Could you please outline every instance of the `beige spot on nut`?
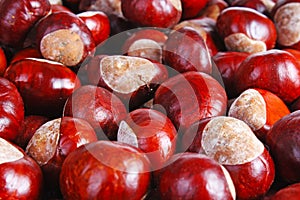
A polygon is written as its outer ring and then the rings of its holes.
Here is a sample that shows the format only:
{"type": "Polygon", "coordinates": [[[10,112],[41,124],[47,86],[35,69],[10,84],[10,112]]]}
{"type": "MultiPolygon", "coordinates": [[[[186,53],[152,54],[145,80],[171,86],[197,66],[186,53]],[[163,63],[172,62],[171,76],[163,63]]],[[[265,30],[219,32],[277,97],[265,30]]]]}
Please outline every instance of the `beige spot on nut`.
{"type": "Polygon", "coordinates": [[[220,164],[227,165],[234,165],[243,164],[251,161],[255,159],[262,154],[264,150],[264,146],[255,135],[250,128],[246,123],[238,119],[230,117],[220,116],[212,119],[208,123],[204,129],[203,132],[201,143],[205,154],[219,162],[220,164]]]}
{"type": "Polygon", "coordinates": [[[245,91],[237,98],[235,100],[231,105],[228,112],[228,116],[234,117],[243,121],[254,131],[255,131],[261,128],[266,124],[267,118],[267,114],[266,103],[264,99],[260,93],[257,90],[253,89],[248,89],[245,91]]]}
{"type": "Polygon", "coordinates": [[[128,55],[131,56],[146,58],[150,59],[151,60],[155,60],[159,62],[162,62],[162,48],[158,43],[153,40],[147,39],[142,39],[134,41],[128,50],[128,55]]]}
{"type": "Polygon", "coordinates": [[[139,87],[150,84],[154,77],[158,74],[158,70],[153,63],[146,59],[137,57],[125,56],[106,56],[101,60],[100,65],[100,69],[101,75],[105,83],[111,88],[115,91],[124,94],[128,94],[137,90],[139,87]]]}
{"type": "Polygon", "coordinates": [[[172,5],[179,11],[182,11],[182,5],[181,0],[169,0],[172,5]]]}
{"type": "Polygon", "coordinates": [[[262,52],[267,50],[266,45],[263,41],[254,40],[249,38],[249,37],[242,33],[234,33],[224,38],[224,42],[227,49],[227,50],[231,51],[246,52],[253,54],[252,53],[262,52]]]}
{"type": "Polygon", "coordinates": [[[129,125],[124,121],[120,121],[122,122],[120,123],[117,135],[117,141],[125,143],[131,145],[135,147],[138,147],[138,140],[136,135],[129,125]]]}
{"type": "Polygon", "coordinates": [[[37,130],[29,142],[26,148],[26,153],[29,155],[34,159],[35,159],[40,166],[47,164],[47,163],[54,155],[55,154],[59,139],[60,134],[60,130],[61,118],[59,118],[50,121],[44,124],[39,128],[37,130]]]}
{"type": "Polygon", "coordinates": [[[0,138],[0,164],[12,162],[16,161],[24,157],[24,154],[14,146],[4,139],[2,138],[0,138]]]}
{"type": "Polygon", "coordinates": [[[274,21],[275,25],[276,25],[278,38],[277,39],[278,43],[285,46],[290,46],[300,41],[300,14],[299,16],[300,11],[300,3],[294,2],[296,3],[289,3],[282,6],[277,10],[274,16],[274,21]]]}

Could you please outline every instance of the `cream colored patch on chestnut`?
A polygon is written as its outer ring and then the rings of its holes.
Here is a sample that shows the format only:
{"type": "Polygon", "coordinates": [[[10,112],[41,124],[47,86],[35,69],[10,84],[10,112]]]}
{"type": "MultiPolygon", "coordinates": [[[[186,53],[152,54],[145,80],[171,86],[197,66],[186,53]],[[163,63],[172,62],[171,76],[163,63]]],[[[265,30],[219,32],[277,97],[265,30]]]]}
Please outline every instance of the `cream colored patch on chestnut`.
{"type": "Polygon", "coordinates": [[[253,89],[247,89],[237,98],[235,100],[231,105],[228,112],[228,116],[234,117],[243,121],[249,126],[250,126],[253,131],[259,130],[261,128],[266,124],[267,118],[267,114],[266,103],[264,99],[260,93],[257,90],[253,89]]]}
{"type": "Polygon", "coordinates": [[[80,35],[75,32],[68,29],[64,29],[60,30],[54,31],[44,36],[40,44],[40,50],[44,58],[45,58],[59,62],[64,64],[67,66],[74,66],[81,62],[82,59],[84,54],[84,45],[80,35]]]}
{"type": "Polygon", "coordinates": [[[51,60],[40,58],[25,58],[26,60],[30,60],[40,62],[49,64],[53,65],[57,65],[66,66],[62,64],[62,63],[51,60]]]}
{"type": "Polygon", "coordinates": [[[119,127],[117,135],[117,141],[125,143],[131,145],[135,147],[138,147],[138,140],[136,135],[129,125],[124,121],[121,121],[119,127]]]}
{"type": "Polygon", "coordinates": [[[269,13],[270,12],[271,12],[274,6],[275,6],[275,2],[272,0],[262,0],[263,3],[266,7],[269,13]]]}
{"type": "Polygon", "coordinates": [[[232,51],[247,52],[252,54],[253,53],[262,52],[267,50],[266,44],[262,41],[257,40],[253,40],[243,33],[234,33],[224,38],[225,45],[227,49],[228,50],[232,51]]]}
{"type": "Polygon", "coordinates": [[[172,29],[171,33],[180,29],[180,28],[189,27],[196,31],[204,40],[205,42],[207,38],[207,34],[205,30],[200,26],[202,25],[196,24],[198,23],[191,21],[193,20],[185,20],[187,21],[183,21],[173,27],[173,31],[172,29]]]}
{"type": "Polygon", "coordinates": [[[182,5],[181,0],[169,0],[169,2],[177,9],[175,10],[182,11],[182,5]]]}
{"type": "Polygon", "coordinates": [[[232,196],[232,199],[235,200],[236,198],[236,192],[234,184],[230,175],[226,168],[221,165],[221,167],[225,176],[226,180],[228,184],[229,189],[232,196]]]}
{"type": "Polygon", "coordinates": [[[146,58],[160,62],[162,61],[162,48],[158,43],[153,40],[147,39],[142,39],[134,41],[128,50],[128,55],[131,56],[146,58]]]}
{"type": "Polygon", "coordinates": [[[46,164],[54,155],[55,154],[59,139],[60,131],[61,118],[59,118],[50,121],[44,124],[39,128],[38,128],[29,142],[26,148],[26,153],[36,160],[39,165],[41,166],[46,164]]]}
{"type": "Polygon", "coordinates": [[[142,86],[150,84],[153,78],[158,74],[158,70],[153,63],[146,59],[137,57],[125,56],[106,56],[101,60],[100,65],[100,69],[101,75],[105,83],[111,88],[115,91],[120,93],[127,94],[135,91],[142,86]]]}
{"type": "Polygon", "coordinates": [[[19,150],[7,141],[5,139],[1,138],[0,139],[0,164],[12,162],[16,161],[24,157],[24,154],[19,150]]]}
{"type": "Polygon", "coordinates": [[[77,16],[80,17],[91,17],[96,15],[102,12],[98,11],[85,11],[81,13],[78,13],[77,16]]]}
{"type": "Polygon", "coordinates": [[[223,165],[232,165],[243,164],[251,161],[255,159],[263,153],[264,149],[264,145],[258,139],[246,123],[238,119],[231,117],[220,116],[212,119],[208,123],[204,128],[201,143],[205,154],[214,159],[223,165]]]}
{"type": "Polygon", "coordinates": [[[63,5],[62,2],[62,0],[49,0],[50,4],[53,5],[63,5]]]}
{"type": "Polygon", "coordinates": [[[295,2],[293,3],[289,3],[282,6],[277,10],[274,16],[274,20],[277,30],[278,37],[277,39],[279,44],[286,46],[290,46],[300,41],[300,14],[299,16],[300,11],[300,4],[299,2],[295,2]]]}

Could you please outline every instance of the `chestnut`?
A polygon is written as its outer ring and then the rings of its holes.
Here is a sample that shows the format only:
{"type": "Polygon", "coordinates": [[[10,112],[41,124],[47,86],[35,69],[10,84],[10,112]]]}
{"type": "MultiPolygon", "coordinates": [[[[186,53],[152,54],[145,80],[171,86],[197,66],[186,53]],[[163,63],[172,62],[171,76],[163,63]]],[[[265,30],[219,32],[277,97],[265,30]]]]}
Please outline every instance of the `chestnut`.
{"type": "Polygon", "coordinates": [[[27,35],[36,23],[50,12],[51,8],[49,1],[41,0],[24,0],[20,1],[2,0],[0,3],[0,43],[6,45],[14,47],[22,47],[24,41],[27,35]]]}
{"type": "Polygon", "coordinates": [[[290,114],[283,117],[274,124],[268,133],[266,140],[266,143],[269,147],[276,166],[277,171],[279,176],[285,181],[289,183],[294,183],[299,182],[300,178],[299,168],[300,164],[298,154],[300,151],[299,134],[299,130],[300,110],[293,112],[290,114]]]}
{"type": "Polygon", "coordinates": [[[187,73],[180,74],[168,79],[159,86],[154,97],[154,108],[159,110],[167,115],[171,120],[179,132],[185,131],[188,127],[198,120],[208,117],[217,116],[226,114],[227,104],[227,98],[225,90],[218,81],[211,76],[202,72],[185,72],[187,73]]]}
{"type": "Polygon", "coordinates": [[[245,52],[222,51],[221,51],[213,55],[212,59],[216,65],[221,75],[222,79],[223,80],[226,92],[229,99],[235,98],[237,95],[235,81],[235,76],[236,72],[240,65],[250,54],[245,52]]]}
{"type": "Polygon", "coordinates": [[[265,52],[261,52],[253,54],[247,57],[240,65],[235,75],[235,82],[238,95],[239,94],[246,89],[251,88],[259,88],[263,89],[268,90],[276,95],[281,99],[287,104],[290,104],[298,98],[300,94],[300,64],[296,58],[288,52],[281,50],[276,49],[272,49],[265,52]]]}
{"type": "Polygon", "coordinates": [[[103,87],[111,91],[121,99],[127,105],[130,110],[137,108],[147,101],[153,98],[155,91],[159,84],[166,80],[168,77],[168,72],[166,68],[161,64],[156,62],[152,62],[147,59],[131,56],[112,55],[108,56],[97,56],[93,58],[90,62],[87,67],[87,72],[90,83],[103,87]]]}
{"type": "Polygon", "coordinates": [[[182,4],[182,15],[181,19],[187,19],[196,17],[200,12],[201,10],[205,8],[205,7],[209,1],[210,0],[181,0],[182,4]]]}
{"type": "Polygon", "coordinates": [[[16,144],[25,150],[26,147],[28,143],[38,128],[48,121],[49,121],[49,118],[44,116],[38,115],[26,115],[21,126],[20,134],[18,136],[15,141],[16,144]]]}
{"type": "Polygon", "coordinates": [[[104,88],[90,85],[85,85],[76,90],[67,100],[63,112],[63,116],[69,116],[86,120],[93,127],[97,134],[98,139],[105,139],[116,140],[117,136],[118,126],[121,120],[122,120],[126,117],[127,113],[126,107],[118,97],[104,88]]]}
{"type": "Polygon", "coordinates": [[[5,78],[1,77],[0,78],[0,112],[1,124],[0,137],[1,137],[9,141],[14,142],[15,140],[19,135],[19,131],[22,125],[22,123],[24,119],[24,107],[23,100],[19,92],[17,87],[10,81],[5,78]]]}
{"type": "Polygon", "coordinates": [[[182,13],[182,7],[181,0],[121,0],[121,6],[122,12],[125,18],[134,23],[140,26],[156,27],[169,28],[174,26],[180,21],[182,13]]]}
{"type": "Polygon", "coordinates": [[[216,21],[218,17],[222,11],[223,10],[228,7],[229,7],[228,2],[224,0],[209,0],[205,8],[200,12],[199,17],[199,18],[208,17],[206,18],[211,18],[212,20],[216,21]]]}
{"type": "Polygon", "coordinates": [[[38,24],[36,28],[36,42],[39,49],[43,57],[47,59],[55,61],[60,62],[65,65],[70,67],[75,66],[83,62],[86,58],[94,53],[95,43],[92,34],[84,22],[76,15],[70,12],[61,11],[52,13],[41,20],[38,24]]]}
{"type": "Polygon", "coordinates": [[[296,184],[292,184],[285,187],[276,192],[271,198],[271,200],[284,200],[282,199],[297,200],[299,198],[300,194],[300,183],[294,183],[296,184]]]}
{"type": "Polygon", "coordinates": [[[224,39],[225,45],[228,51],[240,51],[244,52],[253,53],[265,51],[274,48],[276,43],[277,35],[276,28],[272,20],[263,14],[253,9],[244,7],[230,7],[223,10],[219,16],[217,20],[216,26],[220,37],[224,39]]]}
{"type": "Polygon", "coordinates": [[[91,32],[96,46],[98,45],[107,39],[109,39],[108,38],[110,34],[110,22],[108,17],[104,12],[100,11],[86,11],[78,14],[76,15],[81,19],[82,19],[91,32]]]}
{"type": "Polygon", "coordinates": [[[183,27],[169,34],[168,38],[163,48],[163,58],[166,63],[177,71],[181,73],[189,71],[195,71],[204,72],[208,74],[212,74],[212,65],[210,55],[205,41],[202,36],[198,34],[196,30],[190,27],[183,27]]]}
{"type": "Polygon", "coordinates": [[[27,47],[22,49],[21,49],[16,52],[13,56],[10,61],[10,65],[11,65],[15,62],[19,61],[26,58],[42,58],[42,56],[40,52],[37,48],[33,47],[27,47]]]}
{"type": "Polygon", "coordinates": [[[0,199],[31,199],[36,200],[40,199],[42,195],[43,185],[43,177],[42,172],[38,164],[31,158],[21,149],[4,139],[0,137],[0,199]]]}
{"type": "Polygon", "coordinates": [[[4,51],[3,48],[0,47],[0,76],[4,76],[3,75],[7,67],[7,59],[4,51]]]}
{"type": "Polygon", "coordinates": [[[14,83],[20,92],[24,102],[26,114],[45,115],[51,118],[62,114],[64,104],[67,98],[80,86],[80,82],[75,73],[64,65],[60,63],[43,59],[27,58],[11,64],[6,71],[4,77],[14,83]]]}
{"type": "Polygon", "coordinates": [[[60,186],[64,199],[68,200],[73,199],[125,199],[140,200],[146,195],[150,182],[150,162],[144,153],[140,150],[124,143],[108,141],[97,141],[82,146],[77,149],[68,155],[63,164],[60,176],[60,186]]]}
{"type": "Polygon", "coordinates": [[[40,166],[42,170],[45,182],[45,190],[48,192],[59,193],[59,191],[55,191],[59,188],[59,176],[61,169],[62,164],[66,157],[73,151],[82,145],[88,143],[97,141],[97,138],[93,128],[91,127],[89,123],[82,119],[75,118],[69,117],[65,117],[59,118],[46,122],[37,129],[26,147],[26,153],[34,159],[40,166]]]}
{"type": "Polygon", "coordinates": [[[219,199],[234,200],[236,197],[235,188],[228,172],[228,171],[217,162],[211,158],[202,154],[193,153],[189,152],[181,153],[173,155],[164,168],[160,169],[158,173],[158,181],[157,188],[159,195],[162,199],[219,199]]]}
{"type": "Polygon", "coordinates": [[[285,103],[276,95],[266,90],[254,88],[252,89],[248,89],[241,93],[239,97],[237,97],[231,105],[228,111],[228,116],[234,117],[238,119],[242,120],[249,125],[259,139],[264,143],[268,133],[268,132],[274,123],[286,115],[290,114],[289,110],[285,103]]]}
{"type": "Polygon", "coordinates": [[[103,12],[110,17],[111,16],[116,16],[122,18],[123,18],[123,15],[121,9],[121,0],[80,0],[79,3],[79,10],[82,11],[101,11],[103,12]]]}
{"type": "Polygon", "coordinates": [[[204,154],[214,159],[224,166],[228,171],[234,183],[237,195],[237,199],[257,199],[263,197],[269,190],[275,178],[275,169],[273,160],[263,143],[258,139],[248,125],[244,122],[236,118],[225,116],[215,116],[217,117],[208,118],[201,120],[192,125],[183,135],[183,146],[193,152],[204,154]]]}
{"type": "Polygon", "coordinates": [[[300,1],[296,0],[282,0],[277,3],[274,7],[272,11],[272,17],[277,30],[278,36],[277,41],[280,46],[285,47],[296,49],[300,50],[300,35],[298,31],[297,30],[299,26],[300,28],[299,18],[300,20],[299,13],[298,15],[300,8],[300,1]]]}
{"type": "Polygon", "coordinates": [[[275,5],[275,2],[271,0],[235,0],[231,3],[231,7],[232,6],[246,7],[254,9],[261,13],[265,14],[266,16],[270,16],[270,14],[272,10],[275,5]]]}
{"type": "Polygon", "coordinates": [[[172,122],[168,117],[161,113],[152,109],[147,109],[137,109],[129,113],[128,115],[120,124],[117,136],[117,140],[131,145],[141,149],[144,153],[145,152],[149,159],[151,164],[152,170],[160,169],[163,165],[175,152],[176,148],[177,136],[177,132],[172,122]]]}

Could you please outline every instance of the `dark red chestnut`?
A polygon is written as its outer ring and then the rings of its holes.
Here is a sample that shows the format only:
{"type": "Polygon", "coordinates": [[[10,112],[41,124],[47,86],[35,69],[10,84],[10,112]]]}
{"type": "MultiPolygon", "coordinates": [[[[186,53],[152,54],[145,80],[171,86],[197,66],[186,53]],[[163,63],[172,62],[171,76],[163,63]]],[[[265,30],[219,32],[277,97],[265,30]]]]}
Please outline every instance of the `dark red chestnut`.
{"type": "Polygon", "coordinates": [[[252,89],[248,89],[241,93],[241,95],[234,100],[230,107],[228,111],[228,116],[234,117],[238,119],[242,120],[247,123],[254,132],[259,139],[264,143],[268,133],[268,132],[275,122],[282,118],[290,113],[289,109],[286,105],[279,97],[272,93],[266,90],[254,88],[252,89]]]}
{"type": "Polygon", "coordinates": [[[87,11],[77,14],[77,16],[81,19],[82,19],[91,32],[96,46],[107,39],[109,39],[108,38],[110,34],[110,23],[109,19],[105,13],[101,11],[87,11]]]}
{"type": "Polygon", "coordinates": [[[93,58],[87,67],[87,72],[90,83],[96,85],[103,87],[111,91],[123,100],[125,104],[129,106],[130,110],[131,110],[140,106],[147,101],[153,98],[154,93],[159,84],[166,80],[168,76],[168,72],[166,68],[160,63],[152,62],[147,59],[136,57],[128,56],[113,55],[109,56],[98,56],[93,58]]]}
{"type": "Polygon", "coordinates": [[[235,80],[235,74],[240,65],[244,59],[248,57],[249,53],[243,52],[238,52],[227,51],[223,52],[219,52],[215,55],[212,58],[218,69],[219,70],[223,80],[225,88],[227,94],[230,99],[235,97],[237,96],[235,80]]]}
{"type": "Polygon", "coordinates": [[[180,21],[182,13],[182,5],[180,0],[121,0],[121,6],[123,15],[130,21],[136,24],[141,26],[158,27],[169,28],[174,26],[180,21]]]}
{"type": "Polygon", "coordinates": [[[52,4],[51,7],[51,11],[52,13],[57,12],[65,11],[66,12],[72,12],[70,9],[63,5],[59,4],[52,4]]]}
{"type": "Polygon", "coordinates": [[[298,31],[297,31],[300,26],[299,19],[300,2],[299,0],[282,0],[277,3],[274,7],[272,11],[273,20],[276,27],[278,36],[277,41],[280,46],[296,49],[300,50],[300,35],[298,31]]]}
{"type": "Polygon", "coordinates": [[[80,0],[79,5],[79,10],[82,11],[101,11],[105,13],[106,15],[111,16],[115,16],[123,18],[123,15],[121,9],[121,0],[80,0]]]}
{"type": "Polygon", "coordinates": [[[177,136],[177,132],[172,122],[168,117],[161,113],[157,111],[150,109],[136,109],[128,114],[128,115],[120,124],[117,137],[118,141],[126,143],[141,149],[144,153],[145,152],[149,159],[153,170],[160,169],[163,165],[175,152],[176,148],[177,136]]]}
{"type": "Polygon", "coordinates": [[[232,117],[219,116],[215,117],[204,119],[193,124],[183,135],[183,147],[187,148],[190,151],[204,154],[214,159],[224,166],[228,171],[234,183],[237,195],[237,199],[257,199],[262,197],[267,193],[271,186],[275,177],[275,169],[273,161],[270,155],[264,145],[255,135],[248,125],[244,122],[238,119],[232,117]]]}
{"type": "Polygon", "coordinates": [[[202,72],[187,72],[175,76],[162,83],[158,88],[155,94],[154,101],[155,106],[169,117],[178,130],[183,131],[195,122],[203,118],[221,115],[225,115],[227,107],[227,98],[225,90],[216,79],[202,72]]]}
{"type": "Polygon", "coordinates": [[[22,98],[18,90],[18,89],[13,83],[6,79],[1,77],[0,80],[0,119],[1,117],[0,123],[1,121],[0,137],[10,141],[13,141],[18,137],[20,128],[21,128],[23,120],[24,120],[24,107],[22,98]]]}
{"type": "Polygon", "coordinates": [[[68,200],[75,199],[125,199],[140,200],[146,195],[150,181],[150,162],[143,152],[129,145],[123,143],[107,141],[99,141],[84,145],[68,155],[62,167],[62,171],[60,175],[60,186],[64,199],[68,200]]]}
{"type": "Polygon", "coordinates": [[[266,143],[269,147],[276,166],[277,171],[281,178],[289,183],[294,183],[299,182],[300,178],[299,168],[300,164],[298,155],[300,151],[299,123],[300,119],[300,111],[295,111],[290,114],[282,118],[275,123],[268,133],[266,140],[266,143]]]}
{"type": "Polygon", "coordinates": [[[22,149],[18,148],[12,144],[0,137],[0,199],[27,199],[38,200],[42,195],[43,182],[43,178],[41,170],[38,164],[31,158],[27,155],[25,153],[22,149]]]}
{"type": "Polygon", "coordinates": [[[42,56],[39,50],[34,47],[26,47],[28,48],[24,48],[19,50],[15,53],[10,61],[10,65],[11,65],[15,62],[19,61],[26,58],[42,58],[42,56]]]}
{"type": "Polygon", "coordinates": [[[296,184],[292,184],[285,187],[276,192],[271,198],[271,200],[286,200],[284,199],[293,200],[298,200],[300,195],[300,183],[294,183],[296,184]]]}
{"type": "Polygon", "coordinates": [[[47,122],[38,128],[30,140],[26,148],[26,153],[34,159],[40,166],[43,172],[44,177],[45,181],[45,190],[57,192],[59,185],[59,176],[61,169],[61,167],[66,157],[73,151],[82,145],[92,142],[98,141],[93,128],[91,127],[89,123],[82,119],[75,118],[69,117],[64,117],[62,118],[58,118],[47,122]]]}
{"type": "Polygon", "coordinates": [[[7,67],[7,59],[4,51],[0,46],[0,76],[4,76],[3,75],[7,67]]]}
{"type": "Polygon", "coordinates": [[[22,46],[26,36],[33,27],[38,21],[49,13],[51,8],[49,1],[41,0],[25,0],[17,1],[5,0],[1,0],[0,5],[0,43],[10,46],[15,47],[22,46]]]}
{"type": "Polygon", "coordinates": [[[195,17],[199,14],[201,10],[205,8],[205,7],[209,1],[210,0],[181,0],[182,4],[182,19],[194,18],[195,17]]]}
{"type": "Polygon", "coordinates": [[[236,197],[235,189],[231,178],[227,170],[221,166],[218,162],[202,154],[201,154],[187,152],[185,153],[176,154],[168,161],[167,165],[158,172],[158,181],[157,188],[159,195],[162,199],[219,199],[234,200],[236,197]]]}
{"type": "Polygon", "coordinates": [[[47,59],[56,61],[61,63],[67,66],[75,66],[81,63],[86,58],[94,53],[95,43],[92,34],[86,25],[79,17],[74,14],[70,12],[65,12],[55,12],[42,19],[37,26],[36,31],[36,42],[39,49],[43,57],[47,59]]]}
{"type": "Polygon", "coordinates": [[[23,99],[26,113],[31,114],[42,115],[52,117],[61,115],[66,100],[73,92],[76,89],[80,86],[80,82],[75,73],[64,65],[60,63],[43,59],[27,58],[11,64],[7,69],[5,73],[5,77],[16,85],[23,99]]]}
{"type": "Polygon", "coordinates": [[[116,140],[117,136],[118,126],[121,120],[125,118],[127,114],[126,108],[119,98],[117,96],[105,89],[100,87],[90,85],[86,85],[76,90],[68,99],[65,105],[63,116],[70,116],[83,119],[90,123],[90,124],[95,130],[99,139],[107,139],[116,140]]]}
{"type": "Polygon", "coordinates": [[[275,2],[271,0],[234,0],[231,4],[231,6],[235,6],[246,7],[254,9],[261,13],[265,14],[265,15],[269,16],[272,10],[275,5],[275,2]]]}
{"type": "Polygon", "coordinates": [[[268,90],[276,95],[281,99],[287,104],[290,104],[300,96],[300,65],[297,59],[292,55],[286,51],[273,49],[265,52],[256,53],[249,56],[240,64],[240,66],[236,72],[235,79],[236,88],[238,93],[240,93],[246,89],[251,88],[259,88],[263,89],[268,90]]]}
{"type": "Polygon", "coordinates": [[[232,51],[240,51],[244,52],[253,53],[265,51],[274,48],[276,42],[277,36],[276,28],[273,22],[269,18],[255,10],[250,8],[242,7],[230,7],[223,10],[217,20],[217,24],[216,24],[219,35],[223,38],[227,50],[232,51]]]}
{"type": "Polygon", "coordinates": [[[25,117],[21,127],[20,133],[17,138],[16,137],[15,143],[22,148],[25,149],[28,143],[38,128],[49,120],[47,117],[39,115],[29,115],[25,117]]]}
{"type": "Polygon", "coordinates": [[[195,71],[204,72],[208,74],[212,74],[212,65],[210,55],[206,44],[203,38],[194,28],[188,27],[183,27],[169,34],[168,38],[163,48],[163,58],[166,63],[177,71],[181,73],[189,71],[195,71]]]}

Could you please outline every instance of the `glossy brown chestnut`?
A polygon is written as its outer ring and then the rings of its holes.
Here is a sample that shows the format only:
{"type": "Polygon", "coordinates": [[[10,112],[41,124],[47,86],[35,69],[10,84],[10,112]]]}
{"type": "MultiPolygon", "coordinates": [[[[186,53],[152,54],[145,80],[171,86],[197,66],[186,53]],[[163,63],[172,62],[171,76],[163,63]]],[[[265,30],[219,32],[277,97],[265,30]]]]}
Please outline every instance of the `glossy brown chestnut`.
{"type": "Polygon", "coordinates": [[[146,195],[150,181],[150,163],[148,159],[142,151],[123,143],[107,141],[99,141],[84,145],[68,155],[62,167],[62,171],[60,177],[60,186],[64,199],[68,200],[76,198],[81,199],[124,199],[140,200],[146,195]]]}
{"type": "Polygon", "coordinates": [[[192,125],[183,135],[183,147],[193,152],[204,154],[214,159],[224,166],[228,171],[234,183],[237,195],[237,199],[257,199],[262,197],[267,193],[271,186],[275,177],[275,169],[273,161],[269,153],[262,143],[255,135],[248,125],[244,122],[238,119],[230,117],[220,116],[201,120],[192,125]]]}
{"type": "Polygon", "coordinates": [[[158,85],[164,81],[168,78],[168,72],[166,68],[161,64],[156,62],[152,62],[147,59],[137,57],[129,56],[122,56],[118,55],[104,56],[100,55],[93,58],[90,62],[87,67],[87,72],[90,83],[96,85],[103,87],[111,91],[123,100],[125,105],[127,105],[130,110],[137,108],[152,98],[153,98],[155,92],[158,85]]]}
{"type": "Polygon", "coordinates": [[[259,88],[263,89],[268,90],[276,95],[283,100],[286,104],[290,104],[300,96],[300,65],[297,59],[292,55],[286,51],[273,49],[265,52],[256,53],[249,56],[242,62],[240,66],[236,72],[235,79],[236,88],[238,93],[240,93],[246,89],[251,88],[259,88]]]}
{"type": "Polygon", "coordinates": [[[108,38],[110,34],[110,23],[109,19],[105,13],[101,11],[86,11],[78,14],[76,15],[81,19],[82,19],[91,32],[95,43],[95,46],[99,45],[99,44],[107,39],[109,39],[108,38]]]}
{"type": "Polygon", "coordinates": [[[236,198],[235,189],[229,174],[219,163],[212,159],[202,154],[201,154],[187,152],[185,153],[176,154],[168,161],[167,165],[158,172],[158,184],[157,184],[159,196],[163,199],[220,199],[233,200],[236,198]]]}
{"type": "Polygon", "coordinates": [[[70,12],[65,12],[55,12],[42,19],[38,24],[36,30],[36,42],[39,49],[43,57],[47,59],[56,61],[61,63],[67,66],[75,66],[81,63],[86,58],[94,53],[95,43],[92,34],[86,25],[79,17],[74,14],[70,12]]]}
{"type": "Polygon", "coordinates": [[[231,6],[247,7],[250,8],[257,10],[257,11],[266,15],[269,16],[272,10],[276,3],[271,0],[234,0],[231,4],[231,6]]]}
{"type": "Polygon", "coordinates": [[[174,126],[171,121],[168,117],[161,113],[157,111],[150,109],[136,109],[128,114],[128,115],[120,124],[117,137],[118,141],[126,143],[141,149],[148,157],[151,163],[152,169],[155,170],[160,169],[163,165],[175,152],[176,148],[177,136],[177,132],[174,126]]]}
{"type": "Polygon", "coordinates": [[[299,168],[300,164],[299,160],[298,155],[300,151],[299,125],[300,117],[300,111],[295,111],[290,114],[282,118],[276,122],[270,130],[268,134],[266,139],[266,143],[269,147],[276,166],[277,171],[281,178],[289,183],[294,183],[299,182],[300,178],[299,168]]]}
{"type": "Polygon", "coordinates": [[[200,12],[201,10],[205,8],[205,7],[209,1],[210,0],[181,0],[182,4],[182,19],[187,19],[196,17],[200,12]]]}
{"type": "Polygon", "coordinates": [[[28,59],[23,59],[10,65],[7,69],[5,73],[5,77],[16,85],[23,99],[25,107],[26,114],[30,114],[43,115],[51,117],[61,115],[65,101],[80,85],[79,79],[77,79],[76,74],[64,65],[60,63],[44,59],[26,58],[28,59]]]}
{"type": "Polygon", "coordinates": [[[99,139],[107,139],[116,140],[117,136],[118,126],[121,120],[125,118],[127,114],[126,108],[119,98],[117,96],[105,89],[100,87],[89,85],[85,85],[76,90],[67,100],[64,110],[63,115],[65,116],[69,116],[86,120],[95,130],[99,139]]]}
{"type": "Polygon", "coordinates": [[[49,120],[49,118],[39,115],[27,115],[29,116],[25,116],[21,128],[20,133],[16,139],[15,142],[16,144],[25,150],[26,147],[28,143],[38,128],[49,120]]]}
{"type": "Polygon", "coordinates": [[[22,46],[23,43],[27,34],[32,29],[36,22],[49,13],[51,8],[49,1],[41,0],[26,0],[18,1],[2,0],[0,3],[0,43],[6,45],[12,46],[13,47],[22,46]]]}
{"type": "Polygon", "coordinates": [[[274,196],[271,197],[271,200],[282,200],[286,199],[293,200],[298,200],[298,199],[300,195],[300,183],[295,183],[283,188],[276,192],[274,196]]]}
{"type": "Polygon", "coordinates": [[[291,113],[285,103],[276,95],[266,90],[254,88],[252,89],[248,89],[244,91],[241,95],[234,100],[230,107],[228,111],[228,116],[234,117],[243,121],[248,124],[248,125],[262,142],[265,142],[268,132],[275,122],[287,115],[291,113]]]}
{"type": "Polygon", "coordinates": [[[217,29],[219,34],[224,40],[227,50],[232,51],[239,51],[252,53],[265,51],[274,48],[276,42],[277,36],[276,28],[273,22],[269,18],[255,10],[250,8],[242,7],[230,7],[223,10],[217,20],[217,29]]]}
{"type": "Polygon", "coordinates": [[[20,128],[21,128],[23,120],[24,120],[24,106],[22,98],[17,88],[12,82],[2,77],[0,79],[0,115],[1,121],[0,119],[1,126],[0,133],[0,137],[10,141],[13,141],[18,137],[20,128]]]}
{"type": "Polygon", "coordinates": [[[82,145],[92,142],[98,141],[93,128],[91,127],[89,123],[82,119],[75,118],[69,117],[63,117],[52,120],[45,123],[37,129],[26,147],[26,153],[34,159],[40,166],[42,170],[45,182],[45,190],[50,193],[50,191],[54,193],[59,193],[59,176],[61,169],[61,167],[66,157],[73,151],[82,145]]]}
{"type": "Polygon", "coordinates": [[[27,199],[38,200],[42,195],[43,182],[43,178],[41,170],[38,164],[31,158],[21,149],[15,146],[2,138],[0,138],[0,199],[27,199]]]}
{"type": "Polygon", "coordinates": [[[219,52],[215,55],[212,58],[218,69],[222,77],[222,79],[224,83],[225,89],[229,99],[231,99],[237,96],[235,81],[235,74],[240,65],[245,58],[251,54],[245,52],[241,52],[223,51],[224,52],[219,52]]]}
{"type": "Polygon", "coordinates": [[[140,26],[158,27],[169,28],[173,26],[179,22],[182,14],[182,5],[180,0],[121,0],[121,6],[123,15],[130,21],[140,26]]]}
{"type": "Polygon", "coordinates": [[[177,71],[181,73],[189,71],[194,71],[203,72],[208,74],[212,74],[212,65],[210,55],[205,41],[201,35],[194,29],[190,27],[183,27],[169,34],[168,38],[163,48],[163,58],[166,63],[177,71]]]}
{"type": "Polygon", "coordinates": [[[184,131],[193,123],[203,118],[222,115],[225,115],[227,104],[227,98],[225,90],[216,79],[212,78],[211,76],[201,72],[187,72],[175,76],[162,83],[158,88],[155,94],[154,101],[155,106],[170,118],[179,132],[184,131]]]}
{"type": "Polygon", "coordinates": [[[26,47],[28,48],[24,48],[17,51],[13,56],[10,61],[10,65],[11,65],[15,62],[19,61],[26,58],[42,58],[42,56],[40,52],[37,48],[33,47],[26,47]]]}

